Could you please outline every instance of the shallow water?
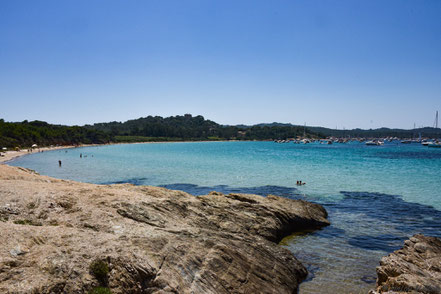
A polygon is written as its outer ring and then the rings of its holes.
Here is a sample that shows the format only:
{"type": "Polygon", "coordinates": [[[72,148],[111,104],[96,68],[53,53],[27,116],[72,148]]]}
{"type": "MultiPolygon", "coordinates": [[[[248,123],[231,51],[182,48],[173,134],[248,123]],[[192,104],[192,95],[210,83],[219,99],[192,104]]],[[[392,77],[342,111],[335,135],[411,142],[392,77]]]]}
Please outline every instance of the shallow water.
{"type": "Polygon", "coordinates": [[[390,143],[383,146],[367,146],[357,143],[325,145],[316,144],[298,145],[290,143],[278,144],[271,142],[202,142],[198,143],[168,143],[119,145],[79,148],[39,153],[17,159],[9,164],[31,168],[43,174],[59,178],[95,183],[126,183],[162,186],[173,189],[183,190],[196,195],[206,194],[210,191],[253,193],[262,195],[273,194],[296,199],[305,199],[323,204],[328,211],[332,225],[318,231],[286,238],[283,242],[308,268],[310,274],[307,281],[302,283],[300,293],[366,293],[375,283],[375,269],[381,257],[399,248],[405,239],[416,233],[441,236],[441,150],[422,146],[418,144],[402,145],[398,143],[390,143]],[[305,186],[295,186],[297,179],[306,182],[305,186]],[[62,167],[58,168],[58,160],[62,160],[62,167]]]}

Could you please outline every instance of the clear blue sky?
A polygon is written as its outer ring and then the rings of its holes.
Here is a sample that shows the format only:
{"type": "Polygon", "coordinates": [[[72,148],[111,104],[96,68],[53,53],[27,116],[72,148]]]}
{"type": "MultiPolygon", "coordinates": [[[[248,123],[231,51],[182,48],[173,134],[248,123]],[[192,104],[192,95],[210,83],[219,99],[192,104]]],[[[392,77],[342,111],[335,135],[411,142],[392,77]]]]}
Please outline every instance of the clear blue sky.
{"type": "Polygon", "coordinates": [[[8,121],[40,120],[71,125],[110,121],[121,121],[151,115],[167,116],[188,113],[199,114],[222,124],[249,124],[274,121],[342,128],[373,128],[382,126],[408,128],[433,124],[436,109],[441,111],[441,0],[392,0],[278,1],[212,0],[74,1],[31,1],[1,0],[0,5],[0,117],[8,121]]]}

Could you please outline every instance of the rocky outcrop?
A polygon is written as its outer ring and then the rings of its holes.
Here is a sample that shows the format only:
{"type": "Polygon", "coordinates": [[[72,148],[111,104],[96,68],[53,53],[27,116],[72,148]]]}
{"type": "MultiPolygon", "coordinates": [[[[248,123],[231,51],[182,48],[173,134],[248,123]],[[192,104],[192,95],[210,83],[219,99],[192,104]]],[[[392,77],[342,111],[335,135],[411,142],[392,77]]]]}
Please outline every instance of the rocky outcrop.
{"type": "Polygon", "coordinates": [[[406,240],[402,249],[396,251],[381,259],[377,272],[378,277],[375,291],[371,291],[371,293],[386,293],[390,294],[394,293],[414,293],[437,294],[441,293],[441,239],[433,237],[428,237],[421,235],[414,235],[410,240],[406,240]]]}
{"type": "Polygon", "coordinates": [[[184,192],[155,187],[128,185],[95,185],[55,179],[37,174],[29,170],[0,165],[0,293],[111,293],[175,293],[295,293],[299,283],[307,276],[307,271],[289,251],[276,244],[283,237],[292,232],[329,225],[326,212],[320,205],[273,196],[263,197],[255,195],[211,193],[205,196],[195,197],[184,192]]]}

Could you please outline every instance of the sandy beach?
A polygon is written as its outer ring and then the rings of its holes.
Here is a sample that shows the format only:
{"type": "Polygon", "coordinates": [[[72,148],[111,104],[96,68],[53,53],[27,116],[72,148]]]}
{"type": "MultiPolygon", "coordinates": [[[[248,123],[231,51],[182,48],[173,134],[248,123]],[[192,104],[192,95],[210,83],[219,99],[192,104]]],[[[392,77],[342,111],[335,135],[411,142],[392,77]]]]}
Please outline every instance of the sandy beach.
{"type": "Polygon", "coordinates": [[[83,145],[79,146],[67,145],[69,146],[64,146],[46,147],[36,148],[32,149],[32,152],[27,151],[30,149],[22,149],[18,151],[10,150],[3,152],[1,152],[0,160],[0,164],[4,164],[10,161],[19,157],[23,156],[40,152],[50,151],[63,149],[67,149],[79,147],[84,147],[95,146],[97,145],[83,145]]]}
{"type": "Polygon", "coordinates": [[[32,149],[32,152],[27,151],[30,149],[22,149],[18,151],[10,150],[2,152],[0,151],[1,156],[0,157],[0,164],[4,164],[10,161],[19,157],[40,152],[51,151],[63,149],[67,149],[83,147],[105,146],[108,145],[132,144],[148,144],[171,143],[184,143],[207,142],[223,142],[236,141],[234,140],[223,140],[219,141],[169,141],[147,142],[133,142],[127,143],[123,142],[119,143],[95,144],[70,145],[63,146],[47,147],[36,148],[32,149]]]}
{"type": "MultiPolygon", "coordinates": [[[[111,143],[107,144],[93,144],[71,145],[60,146],[48,147],[40,147],[32,149],[32,152],[27,151],[30,149],[22,149],[18,151],[10,150],[4,152],[0,152],[2,156],[0,156],[0,164],[4,164],[19,157],[28,155],[41,152],[58,150],[85,147],[103,146],[107,145],[126,144],[124,143],[111,143]]],[[[127,143],[130,144],[140,144],[138,143],[127,143]]]]}

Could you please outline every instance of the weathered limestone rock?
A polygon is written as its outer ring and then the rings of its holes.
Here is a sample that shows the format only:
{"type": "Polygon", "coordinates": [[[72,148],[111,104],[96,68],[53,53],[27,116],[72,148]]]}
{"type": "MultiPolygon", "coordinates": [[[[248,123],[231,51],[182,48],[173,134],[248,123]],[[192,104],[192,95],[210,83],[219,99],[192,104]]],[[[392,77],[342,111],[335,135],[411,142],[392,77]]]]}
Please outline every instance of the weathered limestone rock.
{"type": "Polygon", "coordinates": [[[377,269],[377,280],[376,291],[371,291],[371,293],[414,293],[437,294],[441,293],[441,239],[433,237],[428,237],[421,235],[414,235],[410,240],[406,240],[402,249],[396,251],[381,259],[380,265],[377,269]]]}
{"type": "Polygon", "coordinates": [[[55,179],[37,174],[25,169],[0,165],[0,293],[87,293],[97,286],[107,287],[114,293],[296,293],[299,282],[307,276],[307,271],[290,252],[275,243],[291,232],[329,225],[326,212],[320,205],[273,196],[263,197],[255,195],[214,193],[198,197],[179,191],[174,191],[156,187],[124,185],[95,185],[55,179]],[[91,265],[95,263],[103,265],[100,274],[91,265]]]}

